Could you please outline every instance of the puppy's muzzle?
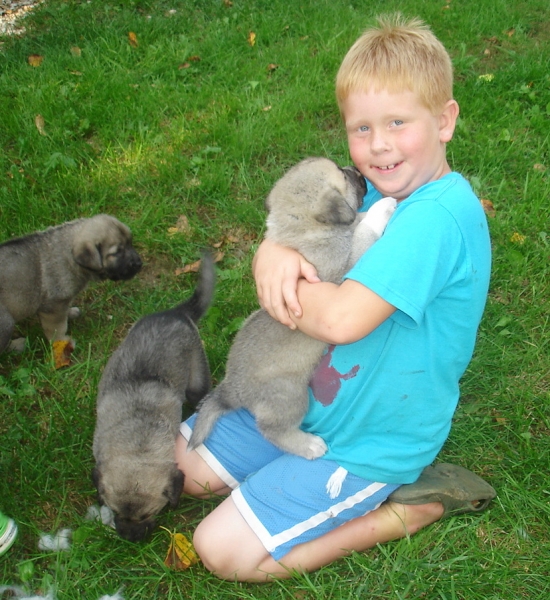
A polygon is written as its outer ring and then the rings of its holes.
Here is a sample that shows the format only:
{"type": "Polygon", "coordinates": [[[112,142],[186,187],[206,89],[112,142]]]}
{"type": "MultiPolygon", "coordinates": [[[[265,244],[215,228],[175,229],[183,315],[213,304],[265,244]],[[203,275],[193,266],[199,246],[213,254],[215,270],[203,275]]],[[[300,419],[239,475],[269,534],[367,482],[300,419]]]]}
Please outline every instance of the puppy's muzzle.
{"type": "Polygon", "coordinates": [[[128,250],[121,258],[116,260],[113,264],[105,266],[105,277],[113,281],[128,280],[134,277],[142,268],[142,260],[135,250],[128,250]]]}
{"type": "Polygon", "coordinates": [[[156,525],[156,522],[154,518],[146,519],[142,521],[136,521],[120,518],[115,515],[115,525],[117,533],[124,539],[133,542],[139,542],[144,540],[149,537],[156,525]]]}

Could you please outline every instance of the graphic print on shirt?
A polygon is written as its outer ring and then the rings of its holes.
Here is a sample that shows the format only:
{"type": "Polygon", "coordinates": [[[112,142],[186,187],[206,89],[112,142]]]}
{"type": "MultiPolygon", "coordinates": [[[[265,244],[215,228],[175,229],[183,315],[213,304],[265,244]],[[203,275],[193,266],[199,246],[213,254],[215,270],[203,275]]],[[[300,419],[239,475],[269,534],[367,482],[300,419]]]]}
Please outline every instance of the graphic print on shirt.
{"type": "Polygon", "coordinates": [[[314,372],[309,384],[315,400],[319,402],[324,406],[329,406],[335,399],[341,387],[341,381],[351,379],[355,377],[359,370],[359,365],[355,365],[346,373],[340,373],[330,364],[335,346],[330,344],[326,353],[322,358],[319,364],[314,372]]]}

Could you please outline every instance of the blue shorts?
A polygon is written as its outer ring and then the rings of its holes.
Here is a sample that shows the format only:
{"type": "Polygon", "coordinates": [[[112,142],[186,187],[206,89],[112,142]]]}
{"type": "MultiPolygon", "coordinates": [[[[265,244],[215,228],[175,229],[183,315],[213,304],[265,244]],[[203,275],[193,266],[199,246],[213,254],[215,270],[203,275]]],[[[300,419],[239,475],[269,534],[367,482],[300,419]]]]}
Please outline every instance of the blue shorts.
{"type": "MultiPolygon", "coordinates": [[[[253,415],[244,409],[228,413],[218,420],[210,436],[196,451],[225,483],[233,489],[232,497],[240,513],[274,559],[279,560],[295,546],[319,537],[354,518],[360,517],[377,508],[399,485],[374,482],[356,476],[342,469],[333,461],[321,459],[311,460],[283,452],[264,438],[257,428],[253,415]]],[[[179,426],[183,437],[189,440],[195,418],[195,414],[179,426]]]]}

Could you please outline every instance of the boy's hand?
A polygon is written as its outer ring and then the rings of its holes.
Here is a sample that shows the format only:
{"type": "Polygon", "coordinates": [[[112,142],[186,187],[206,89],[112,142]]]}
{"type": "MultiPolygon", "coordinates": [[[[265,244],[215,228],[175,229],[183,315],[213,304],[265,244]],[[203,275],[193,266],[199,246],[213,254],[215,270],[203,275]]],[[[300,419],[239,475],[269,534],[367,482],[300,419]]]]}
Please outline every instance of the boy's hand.
{"type": "Polygon", "coordinates": [[[297,328],[290,317],[290,313],[298,317],[302,315],[302,310],[297,297],[297,284],[299,279],[303,278],[311,283],[320,282],[315,267],[307,261],[296,251],[266,239],[262,242],[254,258],[252,267],[257,289],[260,306],[268,312],[272,318],[293,329],[297,328]]]}

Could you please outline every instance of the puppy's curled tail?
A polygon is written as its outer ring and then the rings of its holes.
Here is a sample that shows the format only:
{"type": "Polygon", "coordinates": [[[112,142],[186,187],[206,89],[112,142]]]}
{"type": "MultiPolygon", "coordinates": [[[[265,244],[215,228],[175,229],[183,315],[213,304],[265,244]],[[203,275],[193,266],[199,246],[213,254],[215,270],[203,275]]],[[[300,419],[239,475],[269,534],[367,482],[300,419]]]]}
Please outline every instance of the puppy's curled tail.
{"type": "Polygon", "coordinates": [[[191,451],[195,449],[207,439],[217,420],[231,409],[225,406],[221,399],[223,396],[223,381],[203,399],[199,405],[196,419],[193,427],[193,431],[189,441],[187,450],[191,451]]]}
{"type": "Polygon", "coordinates": [[[193,295],[186,301],[177,307],[176,310],[181,309],[196,323],[205,314],[211,303],[213,298],[215,286],[215,278],[216,280],[214,261],[212,254],[207,251],[203,251],[199,275],[199,279],[193,295]]]}

